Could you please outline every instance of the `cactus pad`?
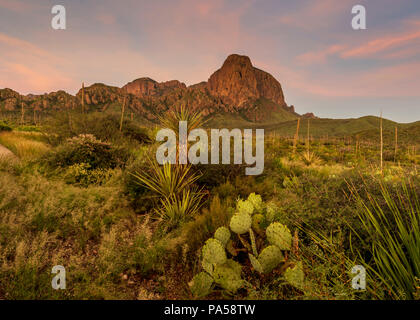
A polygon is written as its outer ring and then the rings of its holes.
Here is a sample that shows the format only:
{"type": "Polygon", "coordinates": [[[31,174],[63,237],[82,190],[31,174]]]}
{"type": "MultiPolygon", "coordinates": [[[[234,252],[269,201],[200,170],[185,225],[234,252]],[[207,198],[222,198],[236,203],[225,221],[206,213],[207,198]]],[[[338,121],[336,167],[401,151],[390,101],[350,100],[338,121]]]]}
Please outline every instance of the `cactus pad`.
{"type": "Polygon", "coordinates": [[[245,200],[238,200],[237,205],[237,211],[241,214],[245,214],[252,215],[254,212],[254,206],[251,201],[245,200]]]}
{"type": "Polygon", "coordinates": [[[271,245],[262,250],[258,258],[258,260],[260,263],[263,269],[263,273],[268,273],[278,266],[279,263],[283,260],[283,256],[280,250],[277,246],[271,245]]]}
{"type": "Polygon", "coordinates": [[[243,234],[247,232],[248,232],[251,227],[252,223],[252,219],[250,215],[242,213],[236,213],[231,219],[230,223],[230,227],[232,231],[238,234],[243,234]]]}
{"type": "Polygon", "coordinates": [[[223,245],[220,241],[213,238],[207,240],[202,250],[203,263],[203,267],[207,270],[209,265],[205,266],[205,264],[212,264],[210,265],[218,264],[222,264],[226,262],[227,258],[224,246],[223,245]]]}
{"type": "Polygon", "coordinates": [[[212,277],[207,273],[205,272],[200,272],[199,274],[195,275],[191,282],[189,284],[192,294],[196,297],[202,297],[206,296],[211,292],[211,288],[214,281],[212,277]]]}
{"type": "Polygon", "coordinates": [[[248,197],[248,201],[251,202],[256,212],[257,212],[261,213],[263,210],[264,209],[264,205],[262,199],[260,195],[256,195],[255,193],[251,193],[248,197]]]}
{"type": "Polygon", "coordinates": [[[269,243],[278,247],[279,249],[284,250],[291,250],[292,236],[289,229],[281,223],[275,222],[271,224],[270,224],[267,229],[266,231],[267,239],[269,243]]]}
{"type": "Polygon", "coordinates": [[[226,247],[227,244],[231,236],[231,234],[228,228],[224,227],[221,227],[217,229],[214,235],[214,238],[218,240],[226,247]]]}
{"type": "Polygon", "coordinates": [[[278,211],[278,207],[272,202],[271,202],[267,204],[266,213],[266,217],[267,221],[272,222],[273,222],[276,216],[276,214],[278,211]]]}
{"type": "Polygon", "coordinates": [[[233,294],[240,288],[244,285],[244,281],[241,278],[241,270],[242,268],[240,264],[233,260],[228,259],[225,264],[221,265],[216,265],[213,276],[216,283],[224,289],[233,294]]]}
{"type": "Polygon", "coordinates": [[[251,264],[256,271],[260,273],[264,273],[264,270],[261,264],[257,258],[252,254],[249,254],[249,257],[251,264]]]}
{"type": "Polygon", "coordinates": [[[289,267],[285,272],[284,275],[286,281],[293,286],[299,289],[303,289],[304,281],[304,275],[303,266],[301,261],[299,261],[293,268],[289,267]]]}

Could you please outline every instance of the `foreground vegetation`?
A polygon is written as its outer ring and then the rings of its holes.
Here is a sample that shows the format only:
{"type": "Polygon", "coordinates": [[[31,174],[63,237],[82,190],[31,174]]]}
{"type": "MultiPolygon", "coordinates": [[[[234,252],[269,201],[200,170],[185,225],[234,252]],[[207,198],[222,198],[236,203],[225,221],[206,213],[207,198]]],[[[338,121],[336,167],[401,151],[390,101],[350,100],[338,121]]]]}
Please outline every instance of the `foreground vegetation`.
{"type": "MultiPolygon", "coordinates": [[[[292,138],[296,128],[281,136],[280,132],[266,136],[264,174],[254,177],[244,175],[244,168],[236,165],[182,166],[159,166],[150,159],[156,149],[154,141],[155,127],[143,128],[137,121],[124,120],[121,125],[118,115],[99,113],[59,115],[45,122],[42,127],[19,127],[3,123],[0,129],[0,144],[11,150],[17,157],[0,157],[0,299],[190,299],[194,298],[277,299],[420,299],[420,253],[419,156],[415,151],[420,141],[413,138],[402,140],[396,149],[391,136],[385,136],[382,169],[379,143],[362,136],[312,138],[301,128],[300,138],[292,138]],[[51,270],[54,265],[64,265],[67,272],[67,289],[56,291],[51,288],[51,270]],[[367,290],[353,290],[351,269],[355,265],[364,265],[367,270],[367,290]]],[[[192,115],[173,114],[162,120],[169,127],[173,121],[192,115]]]]}

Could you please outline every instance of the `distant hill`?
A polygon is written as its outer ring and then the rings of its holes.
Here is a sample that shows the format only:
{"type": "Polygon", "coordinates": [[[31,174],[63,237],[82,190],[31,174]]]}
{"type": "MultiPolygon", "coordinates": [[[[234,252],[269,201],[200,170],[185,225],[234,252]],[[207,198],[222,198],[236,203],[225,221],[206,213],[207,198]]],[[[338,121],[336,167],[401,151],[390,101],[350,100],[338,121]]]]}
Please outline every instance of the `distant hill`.
{"type": "MultiPolygon", "coordinates": [[[[384,139],[384,143],[392,145],[395,143],[395,127],[399,128],[398,129],[398,139],[399,143],[407,144],[412,145],[420,145],[420,121],[408,124],[399,124],[389,127],[389,126],[384,129],[383,135],[384,139]]],[[[357,133],[357,137],[365,141],[378,141],[378,128],[374,129],[366,130],[357,133]]]]}
{"type": "MultiPolygon", "coordinates": [[[[313,119],[309,119],[310,125],[310,136],[314,138],[328,137],[350,137],[359,138],[363,140],[370,140],[377,142],[379,138],[380,126],[380,118],[373,116],[367,116],[354,119],[323,119],[319,118],[313,119]]],[[[398,128],[399,141],[415,144],[420,144],[420,121],[414,123],[402,124],[385,119],[383,119],[384,141],[393,141],[396,127],[398,128]]],[[[287,136],[291,137],[295,135],[297,124],[297,120],[281,122],[271,124],[266,124],[257,126],[265,129],[267,133],[275,133],[282,136],[287,136]]],[[[306,138],[308,122],[308,118],[301,118],[299,135],[306,138]]]]}

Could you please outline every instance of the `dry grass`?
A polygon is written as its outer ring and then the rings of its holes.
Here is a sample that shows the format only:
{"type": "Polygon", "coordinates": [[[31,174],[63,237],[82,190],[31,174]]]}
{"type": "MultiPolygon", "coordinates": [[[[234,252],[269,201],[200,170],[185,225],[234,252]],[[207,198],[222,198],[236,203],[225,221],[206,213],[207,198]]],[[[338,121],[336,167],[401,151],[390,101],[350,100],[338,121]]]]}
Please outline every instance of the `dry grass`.
{"type": "Polygon", "coordinates": [[[32,159],[42,155],[50,149],[46,144],[40,141],[34,140],[39,138],[39,133],[17,132],[4,132],[0,134],[0,144],[11,150],[15,155],[24,160],[32,159]]]}

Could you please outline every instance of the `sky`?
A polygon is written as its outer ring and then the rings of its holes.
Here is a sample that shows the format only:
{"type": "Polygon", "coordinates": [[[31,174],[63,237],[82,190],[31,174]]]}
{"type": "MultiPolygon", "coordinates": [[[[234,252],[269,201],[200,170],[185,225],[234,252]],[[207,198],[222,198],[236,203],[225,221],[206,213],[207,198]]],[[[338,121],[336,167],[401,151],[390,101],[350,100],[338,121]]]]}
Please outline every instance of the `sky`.
{"type": "Polygon", "coordinates": [[[159,0],[54,0],[0,0],[0,88],[8,87],[23,94],[52,92],[62,89],[72,94],[76,94],[83,80],[86,86],[98,82],[121,87],[128,82],[141,77],[149,77],[158,81],[177,79],[188,85],[207,80],[212,73],[219,68],[230,53],[249,55],[254,66],[271,73],[282,85],[287,104],[294,105],[298,113],[312,112],[319,117],[332,118],[352,118],[383,113],[383,117],[400,122],[420,121],[420,0],[159,0]],[[364,4],[367,14],[367,30],[353,30],[351,25],[353,5],[364,4]],[[66,30],[55,30],[51,27],[52,7],[58,4],[66,8],[66,30]]]}

